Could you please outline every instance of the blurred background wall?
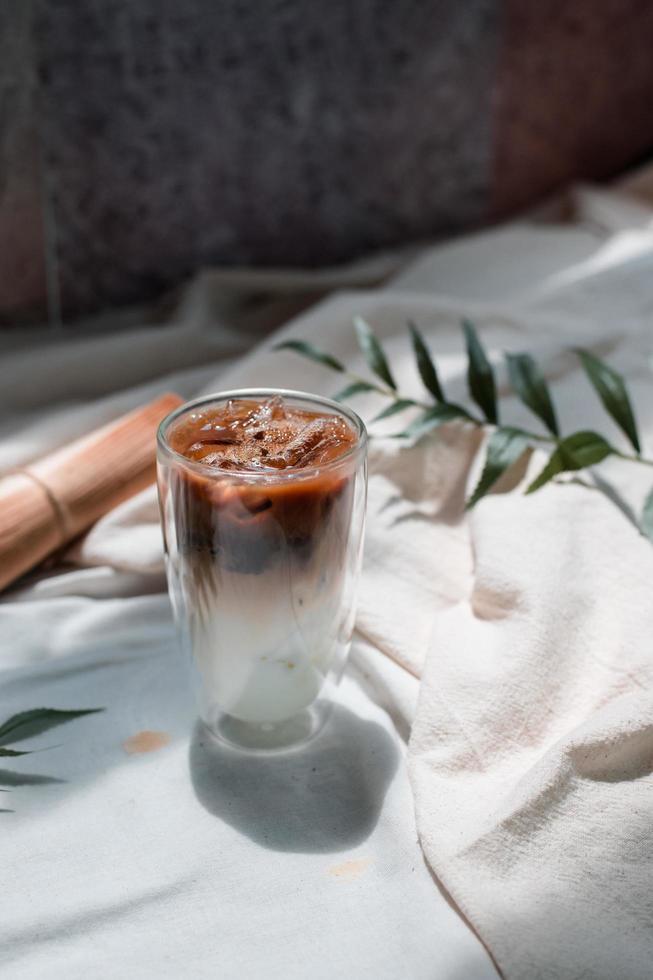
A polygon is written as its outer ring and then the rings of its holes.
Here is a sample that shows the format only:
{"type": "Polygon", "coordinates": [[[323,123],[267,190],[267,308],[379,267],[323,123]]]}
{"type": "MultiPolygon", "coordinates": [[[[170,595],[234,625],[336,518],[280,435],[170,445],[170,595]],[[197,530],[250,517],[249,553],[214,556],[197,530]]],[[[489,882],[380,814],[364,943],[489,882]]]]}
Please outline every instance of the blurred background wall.
{"type": "Polygon", "coordinates": [[[653,4],[639,0],[329,0],[0,0],[0,320],[6,324],[48,317],[53,321],[157,295],[208,264],[313,265],[341,262],[376,249],[483,225],[529,204],[573,178],[606,178],[649,156],[653,146],[653,4]]]}

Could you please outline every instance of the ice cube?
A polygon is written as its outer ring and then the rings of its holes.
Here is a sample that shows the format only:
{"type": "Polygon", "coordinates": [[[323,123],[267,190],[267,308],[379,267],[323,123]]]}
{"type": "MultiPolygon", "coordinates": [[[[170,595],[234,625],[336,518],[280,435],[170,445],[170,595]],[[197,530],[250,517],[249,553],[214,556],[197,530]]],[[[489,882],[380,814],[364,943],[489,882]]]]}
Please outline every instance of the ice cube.
{"type": "Polygon", "coordinates": [[[250,412],[244,421],[244,425],[248,429],[267,424],[273,421],[279,421],[285,419],[286,415],[285,404],[281,396],[276,395],[260,404],[250,412]]]}
{"type": "Polygon", "coordinates": [[[279,455],[282,457],[286,466],[302,466],[309,465],[319,455],[319,451],[328,446],[334,437],[333,426],[330,419],[324,418],[318,418],[311,421],[302,427],[279,455]]]}
{"type": "Polygon", "coordinates": [[[215,424],[210,434],[203,436],[203,443],[213,445],[233,445],[240,441],[236,430],[229,426],[222,426],[215,424]]]}
{"type": "Polygon", "coordinates": [[[195,461],[207,462],[212,464],[216,461],[212,458],[218,455],[215,451],[215,447],[209,443],[202,441],[191,444],[185,452],[187,457],[195,461]]]}

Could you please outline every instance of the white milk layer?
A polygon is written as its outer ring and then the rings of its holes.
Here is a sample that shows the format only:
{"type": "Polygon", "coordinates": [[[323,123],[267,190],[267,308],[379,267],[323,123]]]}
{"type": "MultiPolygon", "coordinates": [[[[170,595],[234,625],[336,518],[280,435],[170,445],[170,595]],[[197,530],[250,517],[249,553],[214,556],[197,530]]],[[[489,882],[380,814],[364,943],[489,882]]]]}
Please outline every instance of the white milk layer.
{"type": "Polygon", "coordinates": [[[345,576],[341,570],[331,579],[325,571],[318,577],[292,570],[282,562],[280,567],[261,575],[225,572],[210,582],[202,581],[202,596],[191,619],[190,639],[193,656],[200,674],[205,717],[209,720],[216,708],[243,721],[254,723],[277,722],[288,719],[310,705],[317,697],[331,668],[343,662],[349,640],[351,624],[344,592],[345,576]]]}

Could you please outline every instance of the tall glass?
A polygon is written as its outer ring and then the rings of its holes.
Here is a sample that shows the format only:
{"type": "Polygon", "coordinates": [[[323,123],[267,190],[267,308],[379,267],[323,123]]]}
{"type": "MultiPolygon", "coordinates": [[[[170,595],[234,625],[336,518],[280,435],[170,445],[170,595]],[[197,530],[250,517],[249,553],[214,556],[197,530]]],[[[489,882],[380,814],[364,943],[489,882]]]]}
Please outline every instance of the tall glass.
{"type": "Polygon", "coordinates": [[[158,432],[158,483],[169,589],[183,648],[189,656],[200,716],[212,734],[234,746],[255,751],[278,750],[303,743],[320,729],[328,717],[335,688],[342,674],[350,646],[362,550],[367,478],[365,426],[355,413],[333,401],[305,393],[275,389],[247,389],[220,393],[188,403],[164,419],[158,432]],[[188,459],[173,449],[168,438],[177,423],[236,398],[264,400],[277,396],[295,407],[342,418],[353,430],[356,441],[341,456],[320,465],[263,471],[225,470],[188,459]]]}

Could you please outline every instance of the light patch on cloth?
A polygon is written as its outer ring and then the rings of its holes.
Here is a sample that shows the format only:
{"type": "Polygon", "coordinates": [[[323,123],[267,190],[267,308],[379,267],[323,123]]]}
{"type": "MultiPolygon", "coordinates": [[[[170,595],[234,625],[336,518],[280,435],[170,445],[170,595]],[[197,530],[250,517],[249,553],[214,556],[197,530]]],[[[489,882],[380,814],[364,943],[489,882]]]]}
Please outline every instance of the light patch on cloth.
{"type": "Polygon", "coordinates": [[[157,751],[166,746],[170,741],[170,737],[165,731],[143,730],[128,738],[122,743],[123,750],[129,754],[143,754],[157,751]]]}
{"type": "Polygon", "coordinates": [[[347,861],[340,864],[331,866],[328,870],[328,874],[334,877],[345,880],[354,880],[360,877],[367,869],[371,863],[371,859],[367,858],[360,858],[347,861]]]}
{"type": "Polygon", "coordinates": [[[509,616],[511,612],[517,608],[520,598],[519,592],[515,589],[507,589],[503,591],[485,586],[476,585],[471,597],[472,611],[477,618],[483,620],[500,620],[509,616]]]}

